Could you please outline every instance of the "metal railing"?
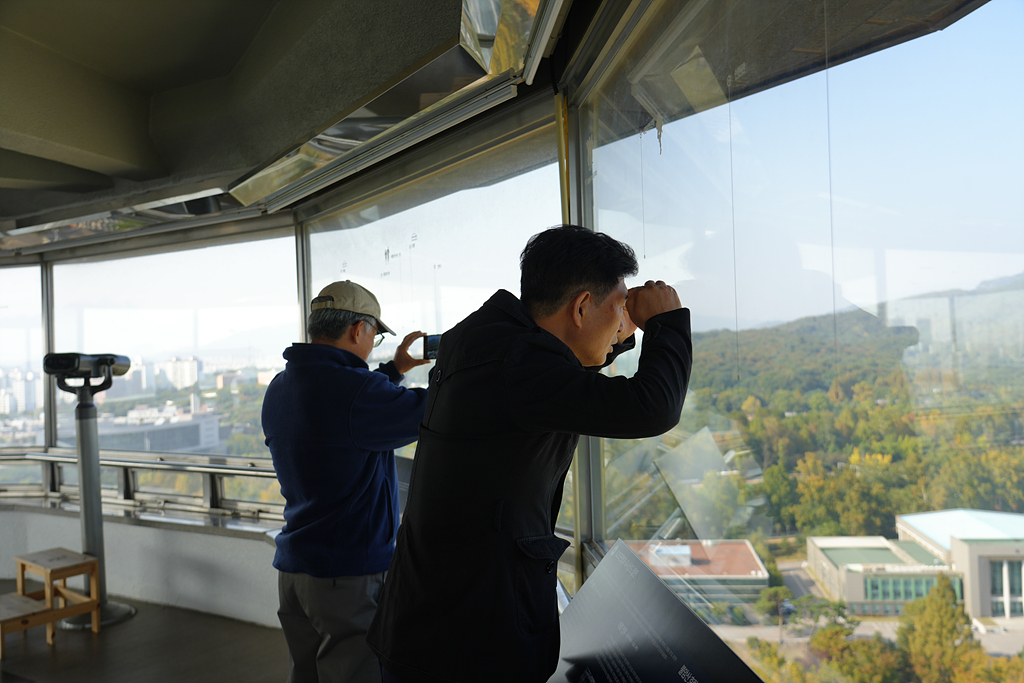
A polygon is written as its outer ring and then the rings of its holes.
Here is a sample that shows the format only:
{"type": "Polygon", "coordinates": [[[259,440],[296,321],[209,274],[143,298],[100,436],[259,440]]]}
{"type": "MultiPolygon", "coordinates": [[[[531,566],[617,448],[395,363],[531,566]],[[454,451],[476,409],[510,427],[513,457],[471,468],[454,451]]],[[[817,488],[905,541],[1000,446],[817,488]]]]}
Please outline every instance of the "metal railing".
{"type": "MultiPolygon", "coordinates": [[[[127,507],[173,509],[254,518],[283,519],[283,502],[256,500],[232,496],[229,491],[231,478],[242,477],[253,480],[253,484],[259,487],[255,480],[272,480],[264,489],[272,497],[280,498],[276,483],[276,474],[269,459],[247,458],[238,456],[100,451],[100,470],[116,473],[113,483],[104,478],[102,495],[104,504],[122,505],[127,507]],[[169,490],[148,486],[146,480],[154,473],[178,473],[191,476],[180,478],[180,482],[187,484],[182,490],[169,490]]],[[[37,464],[40,468],[39,482],[20,483],[0,481],[0,499],[41,497],[76,502],[78,498],[77,470],[66,471],[69,466],[77,468],[78,456],[74,451],[66,449],[47,449],[39,451],[0,452],[0,465],[37,464]]]]}

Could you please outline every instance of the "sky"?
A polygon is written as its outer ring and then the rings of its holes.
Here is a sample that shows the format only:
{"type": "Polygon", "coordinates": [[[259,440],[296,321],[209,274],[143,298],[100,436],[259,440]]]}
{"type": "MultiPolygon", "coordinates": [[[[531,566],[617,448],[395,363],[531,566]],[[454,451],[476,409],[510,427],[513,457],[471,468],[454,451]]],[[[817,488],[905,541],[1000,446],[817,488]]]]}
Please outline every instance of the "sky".
{"type": "MultiPolygon", "coordinates": [[[[641,260],[641,272],[631,285],[651,277],[672,282],[693,312],[694,330],[762,326],[857,305],[874,314],[879,303],[946,289],[972,289],[985,280],[1024,272],[1024,54],[1018,42],[1024,31],[1024,1],[994,0],[945,30],[666,125],[660,140],[654,130],[594,150],[597,228],[632,244],[641,260]]],[[[56,266],[57,347],[152,357],[256,348],[258,358],[278,358],[283,346],[299,338],[294,239],[284,238],[98,263],[56,266]]],[[[556,166],[549,165],[492,185],[460,191],[359,228],[329,231],[341,225],[339,217],[323,221],[311,237],[313,292],[334,279],[354,279],[379,294],[386,323],[398,331],[440,332],[458,322],[500,287],[518,294],[518,255],[529,236],[561,221],[556,166]]],[[[0,269],[0,367],[22,366],[41,349],[38,270],[0,269]]],[[[356,207],[370,221],[377,206],[356,207]]],[[[498,149],[487,163],[502,163],[503,151],[498,149]]]]}
{"type": "Polygon", "coordinates": [[[1017,47],[1024,24],[1024,4],[1018,0],[994,0],[946,29],[666,125],[660,139],[654,130],[597,148],[595,157],[598,228],[633,244],[641,256],[641,278],[658,277],[674,283],[694,314],[695,329],[754,327],[858,306],[874,314],[879,303],[947,289],[973,289],[986,280],[1024,272],[1024,79],[1024,53],[1017,47]]]}

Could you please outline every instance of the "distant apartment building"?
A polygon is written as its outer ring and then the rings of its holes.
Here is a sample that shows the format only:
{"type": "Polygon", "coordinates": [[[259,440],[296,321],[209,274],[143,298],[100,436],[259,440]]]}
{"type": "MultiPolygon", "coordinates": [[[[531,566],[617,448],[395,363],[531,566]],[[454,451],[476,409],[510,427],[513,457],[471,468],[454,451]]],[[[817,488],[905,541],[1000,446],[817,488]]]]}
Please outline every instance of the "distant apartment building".
{"type": "Polygon", "coordinates": [[[218,374],[216,377],[216,389],[219,390],[229,387],[233,384],[240,384],[244,382],[241,372],[237,371],[231,371],[218,374]]]}
{"type": "Polygon", "coordinates": [[[13,397],[13,403],[8,399],[8,414],[30,412],[42,407],[43,397],[43,378],[37,374],[32,372],[23,373],[15,367],[8,375],[8,387],[4,392],[13,397]]]}
{"type": "Polygon", "coordinates": [[[5,415],[11,415],[20,413],[16,398],[8,389],[4,388],[0,390],[0,414],[5,415]]]}
{"type": "Polygon", "coordinates": [[[216,376],[216,387],[218,390],[223,388],[246,384],[258,383],[261,373],[252,368],[244,368],[239,370],[232,370],[221,373],[216,376]]]}
{"type": "Polygon", "coordinates": [[[158,364],[161,373],[165,381],[178,390],[192,387],[200,380],[202,373],[202,361],[195,358],[191,357],[183,359],[172,358],[168,361],[158,364]]]}
{"type": "Polygon", "coordinates": [[[768,572],[748,540],[662,540],[658,541],[626,541],[627,545],[692,609],[705,608],[714,603],[738,604],[756,602],[761,591],[769,586],[768,572]]]}
{"type": "Polygon", "coordinates": [[[970,617],[1024,617],[1022,562],[1024,558],[1024,514],[959,509],[896,516],[898,540],[879,537],[811,537],[807,539],[808,568],[825,594],[832,599],[845,601],[851,614],[901,615],[905,603],[926,596],[941,572],[950,578],[958,599],[962,600],[965,611],[970,617]]]}
{"type": "Polygon", "coordinates": [[[155,386],[152,375],[153,371],[151,366],[142,362],[141,358],[132,359],[131,367],[125,375],[113,378],[113,384],[105,393],[105,399],[111,399],[127,397],[151,396],[155,394],[155,386]]]}

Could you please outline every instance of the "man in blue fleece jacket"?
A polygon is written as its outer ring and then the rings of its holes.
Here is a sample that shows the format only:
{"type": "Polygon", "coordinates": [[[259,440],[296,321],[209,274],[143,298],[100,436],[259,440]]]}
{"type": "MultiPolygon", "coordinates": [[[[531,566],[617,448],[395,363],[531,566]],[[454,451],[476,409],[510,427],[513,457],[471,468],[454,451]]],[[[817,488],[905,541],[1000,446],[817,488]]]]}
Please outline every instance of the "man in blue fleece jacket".
{"type": "Polygon", "coordinates": [[[366,362],[371,351],[390,330],[380,319],[380,307],[372,292],[348,280],[329,284],[312,302],[307,331],[311,344],[296,343],[283,352],[287,367],[268,385],[261,420],[284,497],[286,525],[278,536],[274,565],[279,571],[279,616],[290,651],[290,683],[352,681],[380,683],[379,663],[365,643],[365,633],[373,617],[392,556],[399,521],[397,479],[394,449],[415,442],[424,413],[426,389],[404,389],[399,383],[407,370],[430,361],[412,358],[407,349],[423,332],[409,333],[399,346],[394,359],[371,372],[366,362]]]}

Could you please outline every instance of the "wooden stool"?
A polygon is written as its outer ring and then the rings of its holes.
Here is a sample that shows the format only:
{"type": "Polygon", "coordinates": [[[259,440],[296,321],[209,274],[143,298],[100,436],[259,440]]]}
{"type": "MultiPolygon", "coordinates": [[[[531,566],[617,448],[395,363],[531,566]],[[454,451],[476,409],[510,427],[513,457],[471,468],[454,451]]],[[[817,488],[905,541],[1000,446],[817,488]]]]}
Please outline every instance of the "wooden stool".
{"type": "Polygon", "coordinates": [[[54,645],[57,620],[91,612],[92,631],[98,634],[100,630],[99,578],[99,566],[96,558],[62,548],[56,548],[14,558],[17,565],[16,583],[17,593],[0,596],[0,659],[3,655],[3,642],[6,634],[24,630],[45,623],[47,627],[47,643],[54,645]],[[67,577],[90,574],[90,597],[67,588],[67,577]],[[42,578],[44,585],[42,590],[26,592],[25,579],[27,573],[42,578]]]}

